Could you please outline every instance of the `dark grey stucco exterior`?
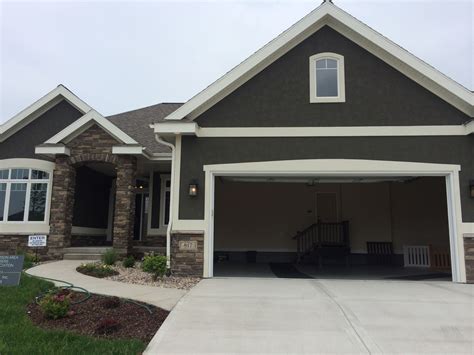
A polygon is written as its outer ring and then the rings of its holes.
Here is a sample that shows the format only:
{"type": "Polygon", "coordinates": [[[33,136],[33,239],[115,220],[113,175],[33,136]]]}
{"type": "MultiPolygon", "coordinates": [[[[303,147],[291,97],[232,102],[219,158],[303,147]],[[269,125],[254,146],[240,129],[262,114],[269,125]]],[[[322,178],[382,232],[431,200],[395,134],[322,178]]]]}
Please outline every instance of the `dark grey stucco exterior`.
{"type": "Polygon", "coordinates": [[[196,121],[201,127],[236,127],[321,126],[442,125],[455,125],[469,121],[469,117],[364,49],[329,27],[325,26],[198,117],[196,121]],[[333,52],[344,56],[346,103],[321,103],[317,104],[309,102],[309,56],[324,52],[333,52]]]}
{"type": "Polygon", "coordinates": [[[66,101],[63,100],[57,104],[32,122],[8,138],[4,141],[0,143],[0,159],[17,158],[26,158],[41,159],[41,157],[35,154],[35,146],[40,145],[76,120],[83,115],[82,113],[66,101]]]}
{"type": "Polygon", "coordinates": [[[180,184],[179,219],[204,219],[204,177],[203,166],[207,164],[215,164],[302,159],[359,159],[416,162],[451,164],[461,165],[460,180],[461,198],[463,213],[463,222],[474,222],[474,199],[469,197],[469,180],[474,177],[474,136],[417,137],[372,137],[326,138],[206,138],[184,137],[182,141],[180,184]],[[189,181],[198,179],[200,190],[198,197],[190,198],[187,193],[189,181]]]}

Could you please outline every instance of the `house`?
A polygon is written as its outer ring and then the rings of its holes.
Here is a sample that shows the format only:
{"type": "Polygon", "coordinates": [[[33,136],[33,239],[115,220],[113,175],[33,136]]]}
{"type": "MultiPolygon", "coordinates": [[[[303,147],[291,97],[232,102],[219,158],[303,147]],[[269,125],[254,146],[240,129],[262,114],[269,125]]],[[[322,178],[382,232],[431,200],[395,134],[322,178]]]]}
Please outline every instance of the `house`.
{"type": "Polygon", "coordinates": [[[372,257],[388,257],[401,265],[449,267],[454,282],[474,282],[474,94],[331,3],[327,1],[186,103],[164,103],[108,117],[103,116],[61,85],[2,125],[0,132],[0,250],[10,252],[26,247],[28,234],[48,234],[48,246],[41,252],[54,259],[82,253],[85,246],[112,246],[121,253],[155,250],[168,254],[170,267],[174,274],[212,277],[220,261],[288,262],[316,255],[321,263],[342,257],[351,265],[368,263],[372,257]]]}

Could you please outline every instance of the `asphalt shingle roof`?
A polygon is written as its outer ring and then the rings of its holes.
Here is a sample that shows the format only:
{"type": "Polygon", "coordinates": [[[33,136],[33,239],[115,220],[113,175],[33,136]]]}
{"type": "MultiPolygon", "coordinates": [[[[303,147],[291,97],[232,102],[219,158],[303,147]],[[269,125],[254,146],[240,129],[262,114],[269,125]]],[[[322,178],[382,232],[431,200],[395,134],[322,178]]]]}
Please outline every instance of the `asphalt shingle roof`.
{"type": "Polygon", "coordinates": [[[165,117],[183,105],[183,103],[161,103],[147,107],[113,115],[107,117],[111,122],[134,139],[143,146],[144,146],[149,153],[166,153],[170,152],[170,149],[156,142],[153,131],[149,126],[150,124],[163,121],[165,117]]]}

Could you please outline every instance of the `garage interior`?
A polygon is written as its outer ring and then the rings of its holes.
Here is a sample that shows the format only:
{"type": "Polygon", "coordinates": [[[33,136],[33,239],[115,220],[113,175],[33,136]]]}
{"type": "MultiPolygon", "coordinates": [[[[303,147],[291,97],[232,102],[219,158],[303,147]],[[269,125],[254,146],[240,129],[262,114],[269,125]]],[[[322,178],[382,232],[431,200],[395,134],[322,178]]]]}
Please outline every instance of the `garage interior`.
{"type": "Polygon", "coordinates": [[[214,245],[214,276],[316,278],[438,280],[451,280],[449,233],[445,177],[414,177],[410,176],[382,177],[246,177],[235,177],[216,177],[215,188],[214,245]]]}

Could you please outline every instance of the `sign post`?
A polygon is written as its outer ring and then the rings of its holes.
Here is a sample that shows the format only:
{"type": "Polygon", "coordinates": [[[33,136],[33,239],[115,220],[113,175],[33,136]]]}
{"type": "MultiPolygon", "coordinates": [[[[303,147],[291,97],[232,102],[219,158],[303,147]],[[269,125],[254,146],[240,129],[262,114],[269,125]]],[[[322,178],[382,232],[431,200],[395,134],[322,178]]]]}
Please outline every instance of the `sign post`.
{"type": "Polygon", "coordinates": [[[11,256],[0,256],[0,286],[17,286],[19,283],[22,269],[23,269],[24,255],[13,255],[11,256]]]}
{"type": "Polygon", "coordinates": [[[47,244],[47,236],[45,235],[30,235],[28,239],[28,247],[34,247],[35,249],[35,259],[38,260],[38,248],[41,247],[45,247],[47,244]]]}

